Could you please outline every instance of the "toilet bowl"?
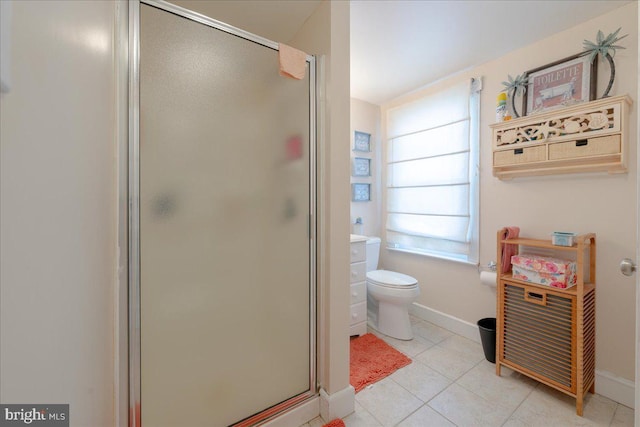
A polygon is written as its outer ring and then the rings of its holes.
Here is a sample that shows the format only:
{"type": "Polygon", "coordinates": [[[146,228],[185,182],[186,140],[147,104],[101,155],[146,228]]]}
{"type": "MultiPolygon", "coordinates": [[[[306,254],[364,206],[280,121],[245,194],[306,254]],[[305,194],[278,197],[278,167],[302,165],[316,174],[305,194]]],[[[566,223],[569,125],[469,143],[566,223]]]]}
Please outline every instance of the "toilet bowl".
{"type": "Polygon", "coordinates": [[[421,293],[416,279],[404,274],[386,270],[376,270],[378,262],[380,243],[380,238],[372,237],[366,241],[367,261],[366,284],[367,288],[367,317],[368,325],[386,335],[403,340],[411,340],[413,336],[408,311],[409,307],[421,293]]]}

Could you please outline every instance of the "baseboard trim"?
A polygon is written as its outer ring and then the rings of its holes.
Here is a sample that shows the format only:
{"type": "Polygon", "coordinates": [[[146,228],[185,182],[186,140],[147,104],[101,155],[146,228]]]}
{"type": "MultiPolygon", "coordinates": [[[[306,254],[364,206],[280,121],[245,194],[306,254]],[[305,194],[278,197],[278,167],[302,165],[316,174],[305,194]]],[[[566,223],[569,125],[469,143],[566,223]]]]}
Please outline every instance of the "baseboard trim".
{"type": "Polygon", "coordinates": [[[283,427],[300,426],[319,416],[320,412],[320,398],[317,396],[309,400],[308,400],[276,418],[265,423],[262,427],[283,427]]]}
{"type": "Polygon", "coordinates": [[[323,389],[320,390],[320,416],[327,422],[328,422],[336,418],[342,418],[354,412],[355,408],[355,390],[353,386],[349,385],[349,386],[341,390],[330,395],[323,389]]]}
{"type": "MultiPolygon", "coordinates": [[[[410,314],[472,340],[476,342],[481,343],[477,325],[471,323],[439,311],[414,302],[409,309],[410,314]]],[[[609,372],[596,369],[595,375],[596,393],[629,407],[634,409],[635,403],[635,386],[634,382],[617,376],[609,372]]]]}
{"type": "Polygon", "coordinates": [[[595,376],[595,391],[599,394],[631,408],[633,409],[635,405],[635,386],[634,382],[617,376],[607,371],[603,371],[596,369],[595,376]]]}
{"type": "Polygon", "coordinates": [[[409,313],[423,320],[428,321],[434,324],[478,343],[481,342],[477,325],[428,307],[414,302],[409,309],[409,313]]]}

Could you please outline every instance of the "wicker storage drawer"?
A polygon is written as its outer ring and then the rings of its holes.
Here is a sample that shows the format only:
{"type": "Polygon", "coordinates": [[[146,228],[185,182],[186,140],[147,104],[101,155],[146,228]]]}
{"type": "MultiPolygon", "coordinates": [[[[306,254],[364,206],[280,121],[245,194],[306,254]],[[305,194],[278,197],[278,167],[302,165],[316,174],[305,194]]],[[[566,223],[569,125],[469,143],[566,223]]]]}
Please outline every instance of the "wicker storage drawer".
{"type": "Polygon", "coordinates": [[[534,147],[530,147],[498,151],[494,152],[494,166],[500,166],[536,162],[546,160],[546,146],[536,146],[534,147]]]}
{"type": "Polygon", "coordinates": [[[549,145],[549,160],[566,159],[584,157],[617,154],[621,154],[621,144],[620,135],[613,135],[609,136],[599,137],[559,143],[549,145]]]}
{"type": "Polygon", "coordinates": [[[628,131],[631,116],[630,109],[632,101],[628,95],[620,95],[564,107],[492,124],[493,175],[501,179],[510,179],[523,176],[536,176],[556,174],[593,172],[623,173],[627,171],[629,138],[628,131]]]}

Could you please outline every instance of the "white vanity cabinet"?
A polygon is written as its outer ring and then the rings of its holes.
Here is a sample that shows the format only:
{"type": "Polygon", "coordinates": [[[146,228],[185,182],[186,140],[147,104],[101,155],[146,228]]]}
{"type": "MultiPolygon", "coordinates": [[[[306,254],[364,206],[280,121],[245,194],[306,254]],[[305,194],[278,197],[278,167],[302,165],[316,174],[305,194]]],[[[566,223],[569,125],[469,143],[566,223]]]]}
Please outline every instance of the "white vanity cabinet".
{"type": "Polygon", "coordinates": [[[350,260],[350,336],[361,335],[367,333],[367,317],[366,276],[366,237],[353,235],[351,237],[350,260]]]}

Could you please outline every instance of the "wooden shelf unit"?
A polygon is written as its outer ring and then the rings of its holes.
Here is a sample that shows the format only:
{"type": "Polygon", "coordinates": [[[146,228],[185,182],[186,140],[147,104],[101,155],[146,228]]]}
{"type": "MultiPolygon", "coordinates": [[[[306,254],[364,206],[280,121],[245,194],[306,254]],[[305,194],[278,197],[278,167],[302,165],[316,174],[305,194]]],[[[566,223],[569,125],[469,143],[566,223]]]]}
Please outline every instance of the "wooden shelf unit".
{"type": "Polygon", "coordinates": [[[626,95],[622,95],[574,105],[490,125],[492,129],[493,163],[493,174],[500,179],[509,179],[520,176],[526,176],[603,171],[611,173],[622,173],[627,171],[627,131],[629,110],[632,100],[626,95]]]}
{"type": "Polygon", "coordinates": [[[500,375],[502,366],[506,366],[575,398],[577,415],[582,416],[584,395],[588,392],[595,393],[595,373],[596,235],[591,233],[577,236],[575,245],[571,247],[555,246],[548,240],[522,238],[503,240],[505,229],[498,231],[497,246],[498,273],[497,277],[496,374],[500,375]],[[577,278],[575,286],[567,289],[555,288],[514,279],[510,271],[501,272],[503,248],[505,244],[518,245],[518,252],[524,247],[533,249],[540,248],[561,252],[559,257],[570,252],[575,257],[577,278]],[[585,280],[585,267],[588,267],[589,279],[585,280]]]}

